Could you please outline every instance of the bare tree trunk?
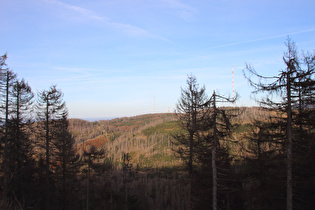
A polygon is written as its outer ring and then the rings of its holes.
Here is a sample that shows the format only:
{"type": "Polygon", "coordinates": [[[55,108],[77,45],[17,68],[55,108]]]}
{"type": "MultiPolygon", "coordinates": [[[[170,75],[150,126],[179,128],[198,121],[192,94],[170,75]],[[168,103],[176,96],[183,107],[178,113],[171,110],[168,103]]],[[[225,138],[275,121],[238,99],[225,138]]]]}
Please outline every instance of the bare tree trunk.
{"type": "Polygon", "coordinates": [[[8,192],[8,176],[9,170],[8,165],[9,167],[8,160],[9,162],[8,151],[8,118],[9,94],[9,71],[7,71],[6,86],[6,101],[5,110],[6,108],[5,115],[5,133],[4,157],[4,173],[3,177],[4,181],[4,197],[6,197],[8,192]]]}
{"type": "Polygon", "coordinates": [[[66,196],[66,152],[65,137],[62,139],[63,143],[62,152],[63,158],[62,156],[63,161],[62,178],[62,209],[65,209],[66,208],[65,204],[66,196]]]}
{"type": "Polygon", "coordinates": [[[217,208],[217,175],[216,158],[216,148],[215,144],[216,140],[213,141],[215,141],[212,149],[212,165],[213,181],[213,210],[216,210],[217,208]]]}
{"type": "Polygon", "coordinates": [[[216,154],[217,140],[217,136],[216,119],[217,112],[216,107],[216,103],[215,96],[216,98],[215,91],[214,91],[213,95],[213,99],[214,117],[214,125],[213,132],[214,130],[213,136],[214,140],[213,138],[212,156],[212,162],[213,186],[213,200],[212,202],[213,210],[217,210],[217,175],[216,158],[216,154]]]}
{"type": "Polygon", "coordinates": [[[17,91],[16,102],[17,100],[16,109],[16,122],[17,122],[15,126],[16,126],[16,137],[15,142],[17,149],[17,158],[16,156],[17,167],[16,172],[17,170],[17,175],[16,189],[15,188],[16,193],[18,196],[19,197],[21,193],[22,181],[22,172],[21,174],[22,163],[23,161],[21,155],[22,155],[21,150],[21,142],[20,135],[21,137],[20,122],[20,90],[17,91]]]}
{"type": "Polygon", "coordinates": [[[192,175],[193,167],[192,161],[193,157],[192,159],[193,153],[193,135],[191,132],[190,136],[189,149],[189,171],[190,175],[192,175]]]}
{"type": "Polygon", "coordinates": [[[45,188],[46,192],[46,209],[49,209],[50,207],[49,200],[50,202],[50,172],[49,167],[50,163],[49,158],[49,112],[48,114],[49,108],[49,103],[47,98],[46,109],[46,128],[46,190],[45,188]]]}
{"type": "Polygon", "coordinates": [[[292,121],[291,114],[292,116],[291,103],[291,83],[290,72],[288,72],[287,75],[287,98],[288,102],[287,113],[287,210],[292,210],[293,206],[292,201],[293,194],[292,189],[292,121]]]}
{"type": "Polygon", "coordinates": [[[193,157],[194,135],[196,124],[195,126],[196,120],[195,122],[196,117],[196,113],[193,106],[194,106],[194,97],[191,98],[191,102],[190,119],[191,127],[189,141],[189,172],[190,178],[189,176],[190,186],[190,197],[189,208],[190,210],[193,209],[193,157]]]}

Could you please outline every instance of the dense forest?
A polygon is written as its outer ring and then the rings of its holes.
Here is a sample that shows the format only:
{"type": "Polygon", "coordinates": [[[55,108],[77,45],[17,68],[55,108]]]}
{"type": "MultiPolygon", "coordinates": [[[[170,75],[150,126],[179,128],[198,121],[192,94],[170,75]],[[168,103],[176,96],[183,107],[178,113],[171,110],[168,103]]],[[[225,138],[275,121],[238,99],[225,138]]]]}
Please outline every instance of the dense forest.
{"type": "Polygon", "coordinates": [[[238,107],[234,104],[237,96],[232,98],[208,92],[205,86],[200,87],[195,76],[189,75],[183,88],[174,113],[152,114],[91,122],[79,119],[68,119],[68,112],[62,91],[55,85],[34,94],[28,83],[16,75],[6,64],[6,54],[0,58],[0,95],[1,99],[0,134],[1,139],[0,150],[0,196],[0,209],[196,209],[313,209],[315,205],[315,97],[315,84],[314,79],[315,55],[310,53],[299,54],[294,43],[289,38],[286,44],[287,50],[283,55],[284,69],[272,77],[266,77],[257,73],[252,65],[245,65],[244,75],[253,89],[253,94],[260,106],[254,107],[238,107]]]}

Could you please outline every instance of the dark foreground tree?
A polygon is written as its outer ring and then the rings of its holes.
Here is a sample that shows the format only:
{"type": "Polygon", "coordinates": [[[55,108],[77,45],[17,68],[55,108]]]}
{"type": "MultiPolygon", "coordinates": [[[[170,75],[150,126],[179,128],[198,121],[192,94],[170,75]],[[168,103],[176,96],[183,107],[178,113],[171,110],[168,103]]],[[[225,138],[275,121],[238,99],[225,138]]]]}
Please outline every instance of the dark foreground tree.
{"type": "MultiPolygon", "coordinates": [[[[283,140],[286,136],[280,131],[285,123],[279,123],[279,121],[274,122],[273,118],[261,117],[266,119],[260,120],[254,119],[248,129],[244,134],[243,139],[246,139],[247,145],[243,145],[243,161],[245,162],[242,174],[242,191],[244,202],[244,209],[284,209],[284,203],[283,201],[285,193],[285,187],[283,184],[283,177],[285,177],[285,153],[283,149],[284,145],[283,140]]],[[[254,116],[257,118],[260,116],[254,116]]]]}
{"type": "Polygon", "coordinates": [[[10,174],[14,175],[11,179],[12,185],[12,195],[15,200],[21,203],[24,198],[28,196],[27,194],[26,183],[27,178],[25,173],[30,170],[29,165],[32,161],[32,144],[30,138],[30,128],[32,121],[32,116],[31,112],[33,108],[33,99],[34,95],[30,87],[23,79],[19,81],[15,81],[12,87],[11,92],[11,104],[10,119],[8,122],[8,131],[10,158],[10,174]]]}
{"type": "MultiPolygon", "coordinates": [[[[229,197],[232,187],[228,181],[228,177],[232,174],[231,167],[231,161],[232,159],[229,154],[229,150],[227,142],[231,131],[231,119],[235,116],[236,112],[235,108],[225,107],[218,107],[224,103],[235,103],[233,98],[224,97],[218,94],[214,91],[209,101],[207,114],[208,113],[207,121],[205,125],[205,131],[202,135],[201,142],[197,150],[197,157],[199,168],[198,175],[199,173],[199,185],[200,189],[205,188],[202,185],[211,190],[211,196],[209,190],[204,192],[204,194],[208,194],[211,198],[204,199],[212,203],[212,209],[225,208],[231,208],[229,201],[229,197]]],[[[198,208],[205,208],[206,206],[201,204],[198,208]]]]}
{"type": "Polygon", "coordinates": [[[231,168],[231,158],[229,157],[227,144],[220,145],[226,138],[229,135],[231,126],[230,119],[235,112],[229,108],[219,108],[218,105],[223,102],[234,102],[234,99],[221,96],[213,92],[211,99],[206,96],[204,86],[200,90],[195,77],[189,76],[187,80],[187,89],[182,89],[182,94],[177,106],[177,110],[178,122],[182,129],[182,133],[175,136],[175,143],[180,147],[177,151],[181,158],[186,161],[189,169],[191,190],[190,194],[191,198],[190,204],[190,208],[208,208],[212,203],[212,209],[218,209],[218,188],[220,188],[220,208],[223,207],[221,200],[228,201],[228,184],[224,180],[223,176],[228,176],[231,168]],[[218,181],[218,174],[220,174],[220,181],[218,181]],[[213,190],[210,196],[209,189],[213,190]]]}
{"type": "MultiPolygon", "coordinates": [[[[106,164],[105,159],[105,151],[102,149],[98,149],[94,146],[87,145],[84,149],[82,159],[81,159],[83,166],[83,173],[86,174],[86,208],[87,210],[92,208],[93,209],[98,205],[92,202],[96,200],[97,194],[98,193],[91,193],[96,191],[94,190],[93,189],[92,183],[93,178],[97,178],[97,175],[101,175],[103,176],[105,171],[109,170],[112,166],[110,164],[106,164]]],[[[95,185],[94,188],[98,188],[95,185]]]]}
{"type": "Polygon", "coordinates": [[[4,135],[2,141],[4,145],[3,164],[3,175],[4,189],[3,191],[4,197],[7,197],[9,190],[9,179],[10,181],[9,172],[9,166],[10,162],[9,155],[9,146],[8,131],[9,127],[10,107],[10,101],[11,89],[14,82],[16,78],[16,74],[12,71],[7,68],[2,68],[7,65],[5,63],[7,56],[5,55],[1,57],[0,63],[1,69],[0,74],[1,100],[1,113],[4,120],[4,135]]]}
{"type": "Polygon", "coordinates": [[[5,55],[0,57],[0,71],[1,81],[0,79],[1,103],[0,115],[1,127],[0,131],[1,139],[1,146],[3,146],[4,151],[1,162],[2,162],[4,167],[3,173],[4,187],[2,204],[4,204],[3,208],[7,208],[5,204],[14,206],[23,209],[31,206],[34,199],[33,186],[34,162],[30,137],[32,122],[32,114],[33,109],[32,105],[33,94],[29,85],[23,79],[21,80],[16,79],[16,74],[7,68],[5,62],[7,56],[5,55]]]}
{"type": "Polygon", "coordinates": [[[191,74],[186,81],[187,85],[186,89],[181,88],[181,97],[178,102],[176,108],[176,115],[178,119],[178,122],[183,132],[174,136],[175,141],[174,142],[178,147],[177,153],[187,164],[190,177],[190,209],[192,209],[193,202],[192,201],[193,191],[192,193],[193,188],[192,183],[194,178],[194,174],[196,162],[196,152],[195,150],[201,142],[201,132],[205,131],[207,128],[205,127],[207,120],[208,115],[207,110],[209,99],[205,92],[205,87],[199,88],[196,77],[191,74]]]}
{"type": "Polygon", "coordinates": [[[186,81],[187,85],[186,89],[181,88],[181,97],[178,102],[176,108],[176,115],[178,119],[178,122],[184,133],[177,136],[175,136],[175,144],[180,145],[179,150],[177,151],[181,158],[187,162],[188,169],[190,174],[193,174],[194,168],[194,163],[196,152],[194,150],[200,141],[198,140],[200,137],[200,132],[206,130],[205,126],[207,121],[208,116],[207,107],[208,109],[209,99],[205,92],[205,87],[199,88],[196,77],[191,74],[186,81]]]}
{"type": "Polygon", "coordinates": [[[212,129],[212,133],[210,131],[206,138],[209,139],[212,144],[212,152],[211,150],[212,158],[212,175],[213,183],[212,204],[213,210],[216,210],[218,205],[217,206],[218,180],[217,182],[218,177],[217,166],[216,167],[217,157],[217,149],[220,145],[220,141],[224,140],[230,133],[231,129],[230,117],[231,119],[232,115],[227,113],[229,110],[218,108],[218,104],[223,102],[227,102],[234,103],[235,99],[228,98],[218,95],[214,92],[210,100],[210,109],[212,112],[209,119],[209,125],[212,129]]]}
{"type": "Polygon", "coordinates": [[[52,190],[50,174],[55,172],[52,163],[56,161],[55,157],[55,153],[56,149],[53,143],[56,138],[56,132],[55,132],[58,128],[58,121],[61,120],[67,111],[66,108],[65,103],[63,100],[63,93],[59,90],[58,90],[54,84],[49,90],[45,90],[38,93],[37,110],[38,120],[40,121],[41,129],[39,135],[41,142],[42,148],[46,149],[45,150],[45,208],[49,209],[53,206],[52,199],[52,190]]]}
{"type": "MultiPolygon", "coordinates": [[[[273,120],[277,121],[279,126],[284,122],[286,124],[281,131],[286,137],[282,139],[286,156],[286,208],[289,210],[293,209],[293,204],[297,207],[303,206],[302,202],[306,203],[312,201],[299,201],[300,197],[299,193],[294,191],[299,184],[293,178],[293,164],[300,165],[295,161],[299,159],[297,151],[301,144],[305,144],[301,135],[299,135],[295,128],[299,128],[301,134],[304,129],[308,130],[309,134],[314,133],[314,129],[312,127],[312,120],[309,118],[314,108],[314,100],[312,100],[314,93],[314,55],[303,56],[305,57],[302,61],[298,55],[295,44],[289,38],[286,44],[287,48],[283,58],[286,68],[280,71],[277,76],[269,77],[265,77],[258,74],[251,66],[247,65],[245,76],[255,89],[254,93],[259,93],[263,92],[269,94],[266,98],[259,101],[262,106],[272,108],[279,116],[273,120]],[[256,83],[249,75],[253,75],[259,79],[256,83]],[[270,82],[261,81],[267,79],[272,80],[270,82]],[[309,121],[309,125],[305,126],[305,122],[309,121]],[[303,118],[308,111],[308,117],[303,118]],[[277,96],[274,98],[271,96],[277,96]]],[[[306,144],[307,151],[311,152],[312,144],[306,144]]],[[[308,139],[308,143],[313,142],[313,140],[308,139]]],[[[307,170],[305,167],[299,170],[307,170]]]]}
{"type": "Polygon", "coordinates": [[[55,121],[54,130],[55,139],[53,141],[54,145],[56,148],[56,160],[55,164],[56,171],[55,176],[55,180],[57,180],[57,188],[59,192],[59,197],[58,201],[60,201],[60,205],[62,209],[71,209],[71,202],[75,202],[74,196],[71,196],[76,189],[74,181],[76,180],[76,175],[78,174],[79,166],[79,157],[76,153],[74,144],[74,140],[69,130],[69,125],[67,117],[68,114],[65,109],[61,119],[55,121]]]}
{"type": "Polygon", "coordinates": [[[293,104],[292,122],[293,126],[292,131],[293,140],[292,144],[293,162],[293,185],[294,189],[293,200],[295,208],[307,208],[311,209],[315,204],[315,200],[311,198],[315,193],[315,182],[309,177],[315,177],[315,166],[314,168],[315,152],[315,101],[315,53],[303,53],[303,57],[300,58],[298,76],[298,81],[293,81],[295,89],[293,96],[294,106],[293,104]]]}

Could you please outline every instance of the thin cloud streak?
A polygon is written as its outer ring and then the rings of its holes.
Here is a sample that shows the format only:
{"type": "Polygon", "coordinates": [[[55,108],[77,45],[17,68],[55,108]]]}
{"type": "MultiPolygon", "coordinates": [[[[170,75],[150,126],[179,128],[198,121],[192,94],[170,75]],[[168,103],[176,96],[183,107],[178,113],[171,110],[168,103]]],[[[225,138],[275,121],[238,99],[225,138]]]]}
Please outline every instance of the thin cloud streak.
{"type": "Polygon", "coordinates": [[[261,41],[266,40],[278,38],[292,35],[304,33],[311,32],[315,31],[314,27],[313,29],[306,30],[295,32],[284,34],[278,35],[262,38],[251,40],[250,40],[239,42],[232,43],[228,44],[220,45],[208,48],[209,49],[213,49],[227,47],[237,45],[249,43],[261,41]]]}
{"type": "Polygon", "coordinates": [[[136,36],[140,37],[141,36],[145,37],[149,37],[162,40],[167,42],[171,42],[171,41],[165,38],[151,34],[150,32],[146,30],[129,24],[116,22],[112,21],[107,17],[98,15],[93,11],[82,7],[76,6],[59,1],[55,0],[46,0],[47,2],[52,3],[59,6],[72,11],[78,13],[87,19],[95,20],[96,21],[100,21],[107,26],[113,29],[127,34],[132,36],[136,36]]]}
{"type": "Polygon", "coordinates": [[[107,18],[105,17],[96,15],[92,10],[87,9],[80,7],[68,4],[60,1],[54,0],[45,0],[48,2],[59,6],[63,8],[68,9],[75,12],[79,13],[86,18],[90,19],[101,20],[106,20],[107,18]]]}
{"type": "Polygon", "coordinates": [[[186,4],[179,0],[161,0],[166,6],[174,10],[178,10],[174,12],[174,15],[185,20],[191,20],[192,18],[198,11],[197,9],[187,4],[186,4]]]}

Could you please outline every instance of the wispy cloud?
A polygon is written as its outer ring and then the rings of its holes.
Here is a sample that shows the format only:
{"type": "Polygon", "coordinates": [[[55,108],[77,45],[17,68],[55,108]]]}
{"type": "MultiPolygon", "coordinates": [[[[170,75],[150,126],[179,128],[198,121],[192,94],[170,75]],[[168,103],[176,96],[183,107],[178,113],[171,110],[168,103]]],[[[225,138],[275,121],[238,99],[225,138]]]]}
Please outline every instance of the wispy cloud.
{"type": "Polygon", "coordinates": [[[186,20],[190,20],[197,12],[198,10],[195,8],[187,4],[186,4],[179,0],[161,0],[162,3],[168,7],[174,10],[175,10],[175,15],[181,18],[186,20]]]}
{"type": "Polygon", "coordinates": [[[227,44],[220,45],[208,48],[211,49],[226,47],[237,45],[239,45],[249,43],[261,41],[266,40],[278,38],[292,35],[304,33],[311,32],[315,31],[315,28],[310,29],[301,31],[294,32],[278,35],[266,37],[257,39],[249,40],[238,42],[231,43],[227,44]]]}
{"type": "Polygon", "coordinates": [[[101,77],[102,77],[101,72],[100,70],[89,68],[66,67],[52,67],[53,72],[54,71],[58,71],[58,74],[54,74],[54,75],[58,75],[55,79],[54,77],[55,82],[60,82],[69,84],[73,85],[74,84],[83,84],[89,82],[93,83],[96,80],[101,77]]]}
{"type": "Polygon", "coordinates": [[[46,0],[46,2],[56,5],[63,8],[77,13],[78,14],[79,14],[85,18],[97,20],[107,20],[107,18],[103,16],[96,15],[94,11],[81,7],[73,5],[68,4],[60,1],[54,0],[46,0]]]}
{"type": "Polygon", "coordinates": [[[132,36],[149,37],[166,41],[170,42],[169,41],[169,40],[159,36],[151,34],[150,32],[145,29],[135,26],[130,24],[112,21],[108,17],[100,15],[98,15],[95,11],[81,7],[65,3],[60,1],[54,0],[46,0],[47,2],[58,6],[62,8],[70,11],[75,13],[75,16],[79,15],[85,19],[96,21],[99,21],[106,26],[112,29],[132,36]]]}

